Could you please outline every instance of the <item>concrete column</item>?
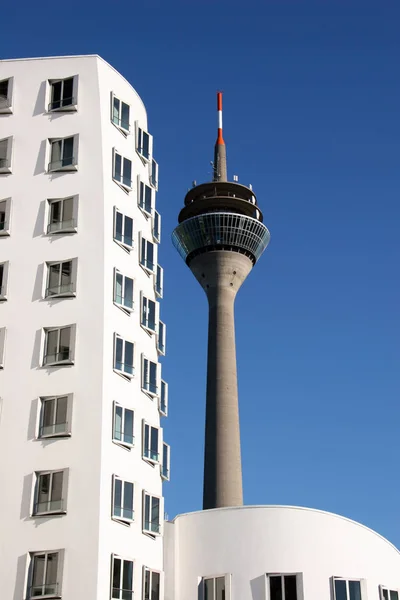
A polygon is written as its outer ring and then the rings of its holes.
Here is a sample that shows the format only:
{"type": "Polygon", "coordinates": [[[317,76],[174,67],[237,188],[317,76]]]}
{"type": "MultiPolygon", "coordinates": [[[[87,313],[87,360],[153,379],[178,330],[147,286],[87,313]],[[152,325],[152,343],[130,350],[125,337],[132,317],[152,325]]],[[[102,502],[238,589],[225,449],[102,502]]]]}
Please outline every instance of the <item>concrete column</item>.
{"type": "Polygon", "coordinates": [[[203,509],[231,506],[238,506],[243,504],[237,377],[234,318],[234,301],[238,290],[252,268],[252,261],[244,255],[234,252],[221,250],[205,253],[194,258],[189,266],[207,294],[209,306],[207,385],[203,504],[203,509]]]}

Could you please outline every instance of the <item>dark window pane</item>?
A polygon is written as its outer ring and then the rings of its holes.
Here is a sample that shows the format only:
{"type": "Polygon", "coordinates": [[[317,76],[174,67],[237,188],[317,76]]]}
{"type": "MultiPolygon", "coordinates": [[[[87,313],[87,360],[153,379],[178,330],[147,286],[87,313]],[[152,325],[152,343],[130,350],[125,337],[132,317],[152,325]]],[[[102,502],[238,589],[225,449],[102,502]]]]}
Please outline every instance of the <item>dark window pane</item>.
{"type": "Polygon", "coordinates": [[[360,581],[349,581],[349,590],[350,600],[361,600],[361,588],[360,581]]]}
{"type": "Polygon", "coordinates": [[[281,576],[272,576],[268,579],[270,579],[270,600],[282,600],[282,593],[281,576]]]}
{"type": "Polygon", "coordinates": [[[62,500],[62,494],[63,476],[63,472],[55,472],[57,473],[53,473],[51,498],[52,502],[62,500]]]}
{"type": "Polygon", "coordinates": [[[120,241],[122,241],[123,229],[123,217],[121,213],[117,212],[116,215],[116,238],[120,241]]]}
{"type": "Polygon", "coordinates": [[[336,600],[347,600],[347,594],[346,581],[344,580],[335,580],[335,592],[336,600]]]}
{"type": "Polygon", "coordinates": [[[121,576],[121,559],[117,558],[114,558],[113,565],[113,588],[119,589],[120,588],[121,576]]]}
{"type": "Polygon", "coordinates": [[[62,83],[61,81],[53,84],[52,85],[52,98],[53,108],[60,108],[60,104],[62,83]]]}
{"type": "Polygon", "coordinates": [[[63,158],[65,159],[72,158],[73,156],[73,137],[69,137],[71,138],[66,138],[64,141],[64,145],[63,158]]]}
{"type": "Polygon", "coordinates": [[[133,589],[133,562],[131,561],[124,561],[123,578],[123,589],[128,591],[133,589]]]}
{"type": "Polygon", "coordinates": [[[121,480],[115,479],[114,484],[114,511],[116,515],[116,516],[120,516],[120,511],[122,504],[122,482],[121,480]]]}
{"type": "Polygon", "coordinates": [[[159,600],[160,598],[160,573],[156,572],[152,572],[151,599],[152,600],[159,600]]]}
{"type": "Polygon", "coordinates": [[[55,401],[56,400],[52,399],[44,402],[43,417],[43,425],[44,427],[52,425],[54,422],[54,417],[55,401]]]}
{"type": "Polygon", "coordinates": [[[51,215],[50,219],[51,223],[55,223],[60,221],[61,219],[61,201],[57,202],[53,202],[51,205],[51,215]]]}
{"type": "Polygon", "coordinates": [[[57,583],[57,577],[58,557],[58,553],[47,554],[47,562],[46,579],[45,584],[53,584],[57,583]]]}
{"type": "Polygon", "coordinates": [[[125,242],[129,244],[131,244],[133,236],[133,220],[129,217],[125,217],[125,242]]]}
{"type": "Polygon", "coordinates": [[[67,411],[68,399],[65,395],[65,397],[61,397],[57,399],[57,407],[55,423],[58,424],[65,424],[67,420],[67,411]]]}
{"type": "Polygon", "coordinates": [[[214,595],[214,580],[212,579],[206,579],[204,582],[204,596],[205,600],[215,600],[214,595]]]}
{"type": "Polygon", "coordinates": [[[391,590],[390,593],[390,600],[399,600],[398,592],[396,591],[391,590]]]}
{"type": "Polygon", "coordinates": [[[44,579],[45,563],[46,559],[45,555],[38,555],[33,557],[33,569],[32,582],[32,586],[40,586],[44,584],[44,579]]]}
{"type": "Polygon", "coordinates": [[[297,600],[296,575],[288,575],[284,577],[285,599],[286,600],[297,600]]]}
{"type": "Polygon", "coordinates": [[[63,106],[65,106],[70,104],[73,102],[68,102],[68,100],[72,100],[73,90],[73,78],[69,78],[64,80],[63,99],[63,106]]]}
{"type": "Polygon", "coordinates": [[[116,152],[115,156],[115,160],[114,173],[115,177],[119,182],[121,178],[121,177],[122,157],[118,154],[116,152]]]}

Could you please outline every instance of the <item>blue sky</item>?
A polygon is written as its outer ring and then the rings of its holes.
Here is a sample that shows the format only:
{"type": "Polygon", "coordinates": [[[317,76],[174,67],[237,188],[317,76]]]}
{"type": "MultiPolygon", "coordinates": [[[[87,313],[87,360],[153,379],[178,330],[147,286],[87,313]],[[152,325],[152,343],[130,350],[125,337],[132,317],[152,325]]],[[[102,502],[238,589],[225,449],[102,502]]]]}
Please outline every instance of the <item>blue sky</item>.
{"type": "Polygon", "coordinates": [[[140,93],[147,107],[161,177],[158,205],[164,219],[161,258],[166,274],[162,315],[168,326],[167,354],[162,371],[170,385],[170,417],[165,422],[165,436],[172,446],[172,481],[165,486],[168,516],[201,508],[207,319],[206,296],[172,246],[169,238],[190,182],[208,180],[216,133],[215,90],[224,90],[224,135],[228,148],[229,175],[238,174],[241,183],[253,185],[271,233],[271,244],[238,295],[236,313],[245,503],[305,505],[337,512],[367,524],[400,546],[400,485],[399,481],[400,379],[399,247],[400,125],[399,35],[400,3],[396,0],[278,0],[221,0],[82,2],[71,8],[62,3],[37,4],[25,1],[5,8],[0,47],[1,58],[71,54],[98,53],[118,69],[140,93]]]}

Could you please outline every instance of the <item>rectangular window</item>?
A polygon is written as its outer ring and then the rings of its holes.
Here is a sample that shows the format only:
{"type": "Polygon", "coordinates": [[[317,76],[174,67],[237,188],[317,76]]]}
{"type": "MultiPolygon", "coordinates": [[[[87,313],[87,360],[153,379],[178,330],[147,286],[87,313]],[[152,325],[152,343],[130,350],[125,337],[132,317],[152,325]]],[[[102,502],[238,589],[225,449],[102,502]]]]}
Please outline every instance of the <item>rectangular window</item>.
{"type": "Polygon", "coordinates": [[[45,347],[43,365],[46,366],[50,366],[60,364],[73,364],[73,355],[74,327],[72,326],[68,326],[64,327],[47,329],[45,331],[45,347]]]}
{"type": "Polygon", "coordinates": [[[133,279],[130,278],[115,270],[114,281],[114,302],[130,313],[133,309],[133,279]]]}
{"type": "Polygon", "coordinates": [[[160,600],[160,582],[161,576],[160,572],[152,570],[144,566],[143,573],[143,600],[160,600]]]}
{"type": "Polygon", "coordinates": [[[297,574],[272,574],[267,576],[269,584],[269,600],[297,600],[297,574]]]}
{"type": "Polygon", "coordinates": [[[41,397],[41,404],[39,430],[38,438],[58,437],[69,436],[71,430],[69,421],[71,413],[71,407],[72,397],[68,395],[63,396],[45,397],[41,397]]]}
{"type": "Polygon", "coordinates": [[[158,385],[159,373],[159,364],[150,360],[146,358],[142,354],[142,390],[146,392],[152,396],[157,396],[159,389],[158,385]]]}
{"type": "Polygon", "coordinates": [[[160,462],[160,456],[159,452],[160,442],[160,430],[158,427],[154,427],[144,422],[143,423],[143,457],[148,460],[152,462],[156,463],[160,462]]]}
{"type": "Polygon", "coordinates": [[[161,513],[162,499],[158,497],[152,495],[144,491],[143,496],[144,500],[143,521],[143,531],[152,534],[152,535],[161,533],[161,513]]]}
{"type": "Polygon", "coordinates": [[[60,470],[58,471],[40,472],[36,473],[36,480],[35,499],[33,511],[33,515],[38,515],[51,513],[64,514],[66,511],[65,492],[66,488],[65,483],[65,470],[60,470]]]}
{"type": "Polygon", "coordinates": [[[335,600],[361,600],[362,596],[361,591],[361,580],[347,580],[338,578],[334,578],[334,590],[335,600]]]}
{"type": "Polygon", "coordinates": [[[158,190],[158,165],[157,163],[153,158],[149,164],[149,178],[151,186],[157,190],[158,190]]]}
{"type": "Polygon", "coordinates": [[[117,403],[114,403],[113,432],[113,440],[124,446],[130,448],[134,446],[134,411],[123,407],[117,403]]]}
{"type": "Polygon", "coordinates": [[[12,173],[12,150],[13,140],[12,136],[7,138],[0,139],[0,173],[12,173]]]}
{"type": "Polygon", "coordinates": [[[125,190],[130,191],[132,188],[132,162],[118,153],[114,148],[113,153],[113,179],[121,185],[125,190]]]}
{"type": "Polygon", "coordinates": [[[124,559],[118,556],[114,555],[112,557],[112,571],[111,575],[112,587],[111,598],[119,600],[133,600],[133,568],[134,564],[132,560],[124,559]]]}
{"type": "Polygon", "coordinates": [[[380,600],[399,600],[399,594],[398,590],[391,590],[383,586],[380,586],[380,600]]]}
{"type": "Polygon", "coordinates": [[[11,197],[6,199],[0,200],[0,236],[6,236],[10,235],[10,223],[11,201],[11,197]]]}
{"type": "Polygon", "coordinates": [[[0,327],[0,369],[4,369],[5,353],[6,333],[6,328],[4,327],[0,327]]]}
{"type": "Polygon", "coordinates": [[[211,577],[203,578],[203,596],[204,600],[227,600],[227,593],[226,576],[220,576],[218,577],[211,577]]]}
{"type": "Polygon", "coordinates": [[[152,136],[136,124],[137,136],[136,134],[137,144],[136,149],[140,156],[147,161],[151,161],[152,147],[152,136]]]}
{"type": "Polygon", "coordinates": [[[114,363],[114,370],[118,371],[129,379],[133,377],[134,373],[134,344],[131,342],[124,339],[117,335],[115,335],[114,363]]]}
{"type": "Polygon", "coordinates": [[[167,417],[168,411],[168,384],[163,380],[161,380],[161,389],[159,406],[159,410],[162,416],[163,416],[167,417]]]}
{"type": "Polygon", "coordinates": [[[153,273],[155,269],[155,247],[153,243],[143,237],[141,238],[140,259],[140,264],[149,272],[153,273]]]}
{"type": "Polygon", "coordinates": [[[61,598],[61,584],[60,577],[62,552],[58,551],[50,551],[48,552],[38,552],[30,554],[31,561],[29,571],[29,581],[27,599],[36,598],[61,598]]]}
{"type": "Polygon", "coordinates": [[[114,124],[119,128],[125,131],[125,132],[129,132],[130,128],[130,106],[120,100],[112,94],[112,112],[111,119],[114,124]]]}
{"type": "Polygon", "coordinates": [[[112,517],[128,523],[134,521],[134,484],[131,482],[121,480],[120,478],[114,475],[113,478],[113,504],[112,517]]]}
{"type": "Polygon", "coordinates": [[[57,139],[49,139],[50,147],[50,160],[48,166],[48,171],[52,172],[73,170],[77,170],[77,160],[78,138],[77,136],[69,136],[69,137],[57,139]]]}
{"type": "Polygon", "coordinates": [[[154,211],[153,216],[152,230],[153,238],[156,243],[160,243],[161,239],[161,218],[160,214],[156,211],[154,211]]]}
{"type": "Polygon", "coordinates": [[[114,239],[118,242],[128,250],[130,250],[133,246],[133,219],[125,215],[120,212],[115,208],[114,213],[114,239]]]}
{"type": "Polygon", "coordinates": [[[170,446],[164,442],[163,443],[162,457],[161,470],[161,475],[164,480],[170,480],[170,446]]]}
{"type": "Polygon", "coordinates": [[[7,299],[7,295],[8,289],[7,291],[8,283],[8,268],[9,264],[8,261],[6,262],[0,263],[0,301],[6,301],[7,299]]]}
{"type": "Polygon", "coordinates": [[[75,296],[76,288],[76,283],[77,261],[76,259],[67,261],[47,263],[47,285],[45,293],[45,298],[56,297],[66,297],[75,296]]]}
{"type": "Polygon", "coordinates": [[[157,309],[156,302],[142,295],[141,300],[142,300],[141,321],[141,325],[152,333],[156,331],[156,315],[157,309]]]}
{"type": "Polygon", "coordinates": [[[160,355],[165,355],[166,349],[166,326],[160,319],[158,322],[157,347],[157,349],[160,355]]]}
{"type": "Polygon", "coordinates": [[[163,268],[159,265],[157,263],[155,274],[155,283],[154,281],[155,288],[155,292],[157,296],[157,297],[162,298],[163,296],[163,268]]]}
{"type": "Polygon", "coordinates": [[[0,81],[0,113],[12,113],[12,96],[13,78],[9,78],[0,81]]]}
{"type": "Polygon", "coordinates": [[[49,208],[48,215],[49,213],[49,219],[47,229],[47,234],[53,234],[72,233],[77,231],[77,221],[76,217],[77,207],[77,197],[66,197],[68,198],[50,199],[48,200],[49,208]]]}
{"type": "Polygon", "coordinates": [[[138,204],[142,211],[148,215],[152,217],[153,209],[153,191],[151,187],[147,185],[143,182],[139,180],[138,185],[138,204]]]}
{"type": "Polygon", "coordinates": [[[70,77],[60,80],[49,80],[50,88],[50,102],[48,107],[48,111],[55,111],[76,110],[77,102],[76,94],[77,82],[77,77],[70,77]]]}

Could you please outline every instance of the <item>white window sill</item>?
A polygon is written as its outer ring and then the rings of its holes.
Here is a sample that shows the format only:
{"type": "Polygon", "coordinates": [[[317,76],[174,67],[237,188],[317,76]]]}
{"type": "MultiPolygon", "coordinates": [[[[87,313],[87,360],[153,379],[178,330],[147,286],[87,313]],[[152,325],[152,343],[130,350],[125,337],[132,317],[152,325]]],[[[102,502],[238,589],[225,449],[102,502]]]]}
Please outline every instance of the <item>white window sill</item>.
{"type": "Polygon", "coordinates": [[[0,302],[4,302],[7,301],[7,295],[0,295],[0,302]]]}
{"type": "Polygon", "coordinates": [[[129,253],[130,253],[130,251],[134,249],[134,247],[133,245],[131,246],[122,242],[121,242],[114,237],[114,242],[124,250],[129,253]]]}
{"type": "Polygon", "coordinates": [[[152,218],[153,214],[150,212],[149,212],[144,208],[139,205],[141,204],[138,204],[138,206],[140,210],[147,220],[150,218],[152,218]]]}
{"type": "Polygon", "coordinates": [[[115,373],[130,381],[130,380],[134,378],[134,370],[132,374],[115,368],[113,369],[115,373]]]}
{"type": "Polygon", "coordinates": [[[131,133],[130,129],[126,129],[116,123],[111,119],[111,122],[114,127],[121,133],[126,137],[131,133]]]}
{"type": "Polygon", "coordinates": [[[150,156],[147,158],[139,151],[141,150],[136,149],[136,151],[141,160],[146,164],[150,163],[152,159],[152,156],[150,156]]]}
{"type": "Polygon", "coordinates": [[[8,229],[3,229],[1,230],[0,231],[0,237],[5,237],[10,236],[10,230],[8,229]]]}
{"type": "Polygon", "coordinates": [[[154,399],[159,397],[159,393],[158,392],[154,392],[150,391],[143,387],[141,387],[141,391],[151,398],[154,399]]]}
{"type": "Polygon", "coordinates": [[[76,292],[64,292],[66,293],[61,293],[44,296],[44,299],[48,300],[60,298],[76,297],[76,292]]]}
{"type": "Polygon", "coordinates": [[[41,595],[29,596],[28,600],[36,599],[43,600],[61,600],[62,596],[59,594],[48,594],[46,595],[41,595]]]}
{"type": "Polygon", "coordinates": [[[162,468],[160,468],[160,472],[161,478],[163,481],[170,481],[170,477],[168,476],[163,475],[162,470],[162,468]]]}
{"type": "Polygon", "coordinates": [[[12,172],[12,168],[10,167],[0,167],[0,174],[11,174],[12,172]]]}
{"type": "Polygon", "coordinates": [[[160,465],[160,461],[158,460],[152,459],[147,457],[143,455],[142,454],[142,459],[146,462],[153,467],[157,466],[155,465],[160,465]]]}
{"type": "Polygon", "coordinates": [[[151,329],[148,327],[147,327],[141,323],[141,328],[148,333],[149,336],[156,334],[156,330],[151,329]]]}
{"type": "Polygon", "coordinates": [[[74,365],[74,361],[73,359],[69,359],[67,360],[55,362],[43,363],[42,367],[47,368],[47,367],[60,366],[69,366],[74,365]]]}
{"type": "Polygon", "coordinates": [[[8,106],[0,108],[0,114],[12,114],[13,112],[13,108],[11,104],[10,106],[8,106]]]}
{"type": "Polygon", "coordinates": [[[71,432],[61,432],[59,433],[55,433],[42,435],[37,437],[36,439],[39,440],[43,440],[55,438],[70,438],[71,436],[71,432]]]}
{"type": "Polygon", "coordinates": [[[131,524],[135,522],[135,520],[134,519],[122,518],[114,515],[110,518],[112,518],[112,520],[120,524],[130,527],[131,524]]]}
{"type": "Polygon", "coordinates": [[[78,165],[68,165],[68,166],[53,168],[55,169],[48,169],[48,173],[67,172],[74,172],[78,171],[78,165]]]}
{"type": "Polygon", "coordinates": [[[155,271],[147,267],[140,262],[139,263],[144,272],[150,277],[150,276],[155,274],[155,271]]]}
{"type": "Polygon", "coordinates": [[[64,106],[56,108],[49,109],[47,112],[49,114],[63,112],[77,112],[78,108],[77,109],[77,104],[72,104],[70,105],[64,106]]]}
{"type": "Polygon", "coordinates": [[[47,516],[58,515],[66,515],[68,511],[64,510],[53,510],[55,511],[51,511],[36,513],[32,514],[32,518],[49,517],[47,516]]]}
{"type": "Polygon", "coordinates": [[[126,193],[129,194],[132,190],[133,189],[132,186],[129,186],[124,184],[113,177],[113,181],[126,193]]]}
{"type": "Polygon", "coordinates": [[[142,533],[145,535],[154,539],[162,536],[161,528],[160,527],[160,532],[156,532],[150,531],[143,529],[142,528],[142,533]]]}
{"type": "Polygon", "coordinates": [[[157,351],[159,356],[165,356],[166,354],[165,348],[164,350],[161,350],[158,346],[157,344],[157,351]]]}
{"type": "Polygon", "coordinates": [[[50,236],[56,235],[68,233],[77,233],[77,227],[70,227],[66,228],[63,228],[56,231],[49,231],[48,230],[47,235],[52,235],[50,236]]]}
{"type": "Polygon", "coordinates": [[[129,315],[134,312],[134,306],[131,308],[119,303],[115,301],[113,303],[116,307],[120,309],[124,312],[129,315]]]}
{"type": "Polygon", "coordinates": [[[135,445],[133,444],[126,443],[119,440],[114,439],[112,440],[114,444],[124,449],[129,451],[135,447],[135,445]]]}

